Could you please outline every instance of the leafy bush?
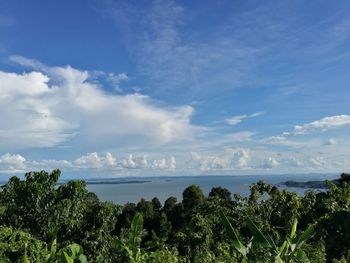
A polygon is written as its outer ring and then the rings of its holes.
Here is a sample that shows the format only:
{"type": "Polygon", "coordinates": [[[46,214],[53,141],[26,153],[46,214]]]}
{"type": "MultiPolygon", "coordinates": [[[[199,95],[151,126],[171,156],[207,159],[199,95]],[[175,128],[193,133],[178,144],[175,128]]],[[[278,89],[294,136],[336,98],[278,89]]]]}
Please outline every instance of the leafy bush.
{"type": "Polygon", "coordinates": [[[252,185],[250,195],[246,197],[230,193],[226,188],[214,187],[207,198],[197,185],[191,185],[183,191],[183,200],[179,203],[175,197],[168,198],[163,206],[156,197],[149,201],[142,199],[136,204],[131,203],[121,206],[108,202],[100,202],[94,193],[88,193],[85,182],[81,181],[71,181],[61,185],[57,185],[60,173],[57,169],[48,174],[46,171],[26,173],[23,181],[14,176],[0,189],[0,262],[51,262],[152,262],[156,263],[195,262],[206,263],[213,262],[346,262],[350,257],[350,190],[349,177],[343,174],[338,183],[329,182],[329,191],[321,192],[308,191],[303,197],[260,181],[252,185]]]}

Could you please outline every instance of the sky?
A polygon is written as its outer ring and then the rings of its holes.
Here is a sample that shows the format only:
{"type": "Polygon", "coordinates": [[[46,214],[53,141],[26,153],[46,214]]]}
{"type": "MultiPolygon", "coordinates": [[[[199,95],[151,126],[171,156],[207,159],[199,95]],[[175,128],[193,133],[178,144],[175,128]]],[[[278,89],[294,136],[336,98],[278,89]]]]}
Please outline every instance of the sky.
{"type": "Polygon", "coordinates": [[[350,171],[350,2],[346,0],[332,1],[321,0],[301,1],[235,1],[107,0],[43,1],[0,0],[0,179],[30,171],[60,168],[64,175],[77,178],[94,177],[200,175],[288,174],[299,173],[338,173],[350,171]]]}

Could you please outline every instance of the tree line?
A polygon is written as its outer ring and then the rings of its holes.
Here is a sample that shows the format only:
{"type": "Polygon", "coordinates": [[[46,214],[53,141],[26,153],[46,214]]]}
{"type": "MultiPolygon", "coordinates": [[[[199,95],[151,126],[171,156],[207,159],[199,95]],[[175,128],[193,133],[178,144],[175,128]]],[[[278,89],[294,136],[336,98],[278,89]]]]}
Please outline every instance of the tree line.
{"type": "Polygon", "coordinates": [[[50,173],[44,171],[26,173],[23,181],[14,176],[0,189],[0,262],[156,262],[168,263],[185,262],[348,262],[350,258],[350,175],[342,174],[338,183],[328,182],[330,188],[324,192],[308,191],[301,197],[295,193],[260,181],[250,186],[250,194],[246,197],[231,192],[223,187],[214,187],[206,197],[199,186],[192,185],[184,189],[182,201],[170,196],[163,204],[156,197],[151,200],[142,199],[137,203],[128,203],[122,206],[111,202],[101,202],[95,194],[87,190],[86,183],[81,180],[70,181],[62,185],[58,185],[60,170],[55,170],[50,173]]]}

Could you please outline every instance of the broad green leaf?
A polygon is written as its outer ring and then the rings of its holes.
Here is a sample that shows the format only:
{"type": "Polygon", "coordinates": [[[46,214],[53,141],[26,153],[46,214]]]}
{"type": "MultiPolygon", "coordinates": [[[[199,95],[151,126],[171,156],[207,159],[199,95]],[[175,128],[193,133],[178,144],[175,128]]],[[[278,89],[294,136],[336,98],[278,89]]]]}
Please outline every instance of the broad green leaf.
{"type": "Polygon", "coordinates": [[[237,233],[227,218],[221,210],[220,212],[221,220],[227,232],[233,246],[241,255],[246,256],[247,254],[247,249],[241,242],[237,233]]]}
{"type": "Polygon", "coordinates": [[[143,218],[142,214],[138,213],[136,213],[132,221],[129,234],[128,246],[133,252],[134,257],[138,252],[138,250],[141,244],[143,227],[143,218]]]}
{"type": "Polygon", "coordinates": [[[266,237],[258,228],[248,215],[246,215],[245,221],[248,227],[252,233],[255,239],[258,243],[260,246],[270,248],[275,250],[276,251],[278,250],[272,242],[271,238],[266,237]]]}
{"type": "Polygon", "coordinates": [[[291,238],[294,238],[296,234],[296,232],[298,221],[296,217],[293,223],[290,235],[291,238]]]}
{"type": "Polygon", "coordinates": [[[314,233],[314,227],[315,229],[314,225],[309,225],[308,227],[299,237],[296,244],[297,247],[301,247],[314,233]]]}
{"type": "Polygon", "coordinates": [[[57,250],[57,239],[54,239],[52,242],[50,250],[50,254],[53,255],[55,255],[57,250]]]}
{"type": "Polygon", "coordinates": [[[281,259],[280,255],[276,255],[278,256],[275,256],[274,261],[274,263],[283,263],[285,262],[281,259]]]}
{"type": "Polygon", "coordinates": [[[63,252],[63,256],[62,259],[63,259],[65,263],[74,263],[74,260],[69,256],[68,255],[66,252],[63,252]]]}
{"type": "Polygon", "coordinates": [[[81,247],[81,246],[75,243],[74,243],[69,246],[72,254],[72,256],[74,259],[77,255],[82,254],[81,247]]]}
{"type": "Polygon", "coordinates": [[[280,254],[284,254],[286,251],[288,247],[288,245],[287,247],[288,243],[286,239],[281,246],[280,245],[279,252],[280,254]]]}
{"type": "Polygon", "coordinates": [[[79,259],[80,263],[87,263],[87,259],[85,255],[84,256],[83,254],[79,256],[79,259]]]}
{"type": "Polygon", "coordinates": [[[57,239],[54,239],[51,244],[50,249],[50,254],[46,256],[46,262],[49,263],[54,262],[56,257],[57,247],[57,239]]]}

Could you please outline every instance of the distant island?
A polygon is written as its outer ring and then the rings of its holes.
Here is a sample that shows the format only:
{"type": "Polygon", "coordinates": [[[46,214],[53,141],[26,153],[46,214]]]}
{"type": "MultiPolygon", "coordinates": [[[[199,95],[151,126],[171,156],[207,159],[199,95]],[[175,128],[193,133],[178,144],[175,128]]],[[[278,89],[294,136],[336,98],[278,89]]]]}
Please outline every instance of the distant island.
{"type": "MultiPolygon", "coordinates": [[[[115,180],[111,179],[107,180],[103,179],[98,179],[100,180],[85,180],[85,183],[88,185],[105,184],[139,184],[153,182],[150,180],[115,180]]],[[[57,183],[58,185],[62,185],[66,184],[66,183],[71,180],[63,180],[57,183]]]]}
{"type": "Polygon", "coordinates": [[[328,183],[326,182],[331,182],[337,185],[338,185],[342,182],[350,182],[350,174],[342,173],[339,179],[318,181],[308,181],[304,182],[292,181],[287,181],[280,184],[289,187],[301,188],[320,189],[328,189],[329,187],[328,183]]]}

